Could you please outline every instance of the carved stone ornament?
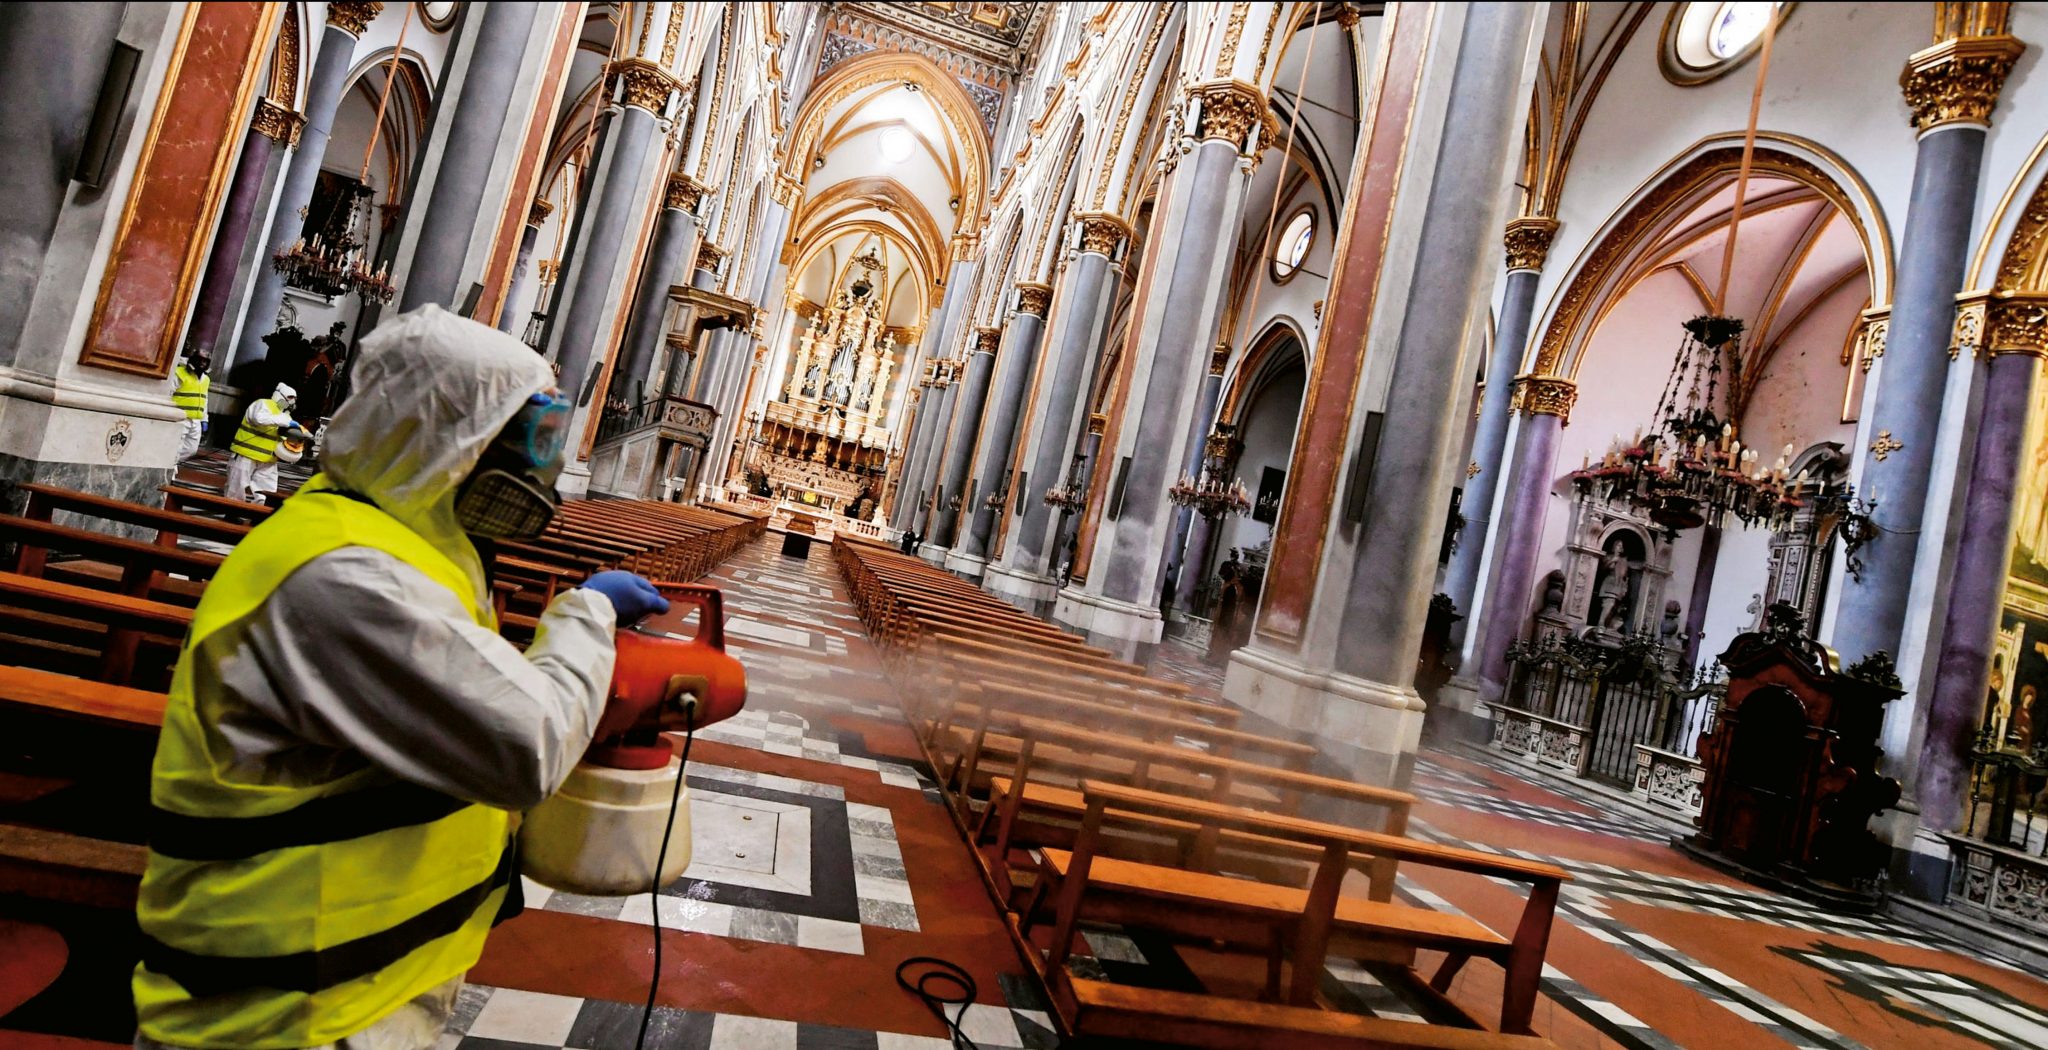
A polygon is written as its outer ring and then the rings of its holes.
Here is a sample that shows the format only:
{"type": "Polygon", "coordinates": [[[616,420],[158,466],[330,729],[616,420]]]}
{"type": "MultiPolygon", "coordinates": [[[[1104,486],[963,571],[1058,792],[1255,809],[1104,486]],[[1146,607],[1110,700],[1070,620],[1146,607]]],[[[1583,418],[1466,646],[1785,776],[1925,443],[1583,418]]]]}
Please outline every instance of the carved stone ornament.
{"type": "Polygon", "coordinates": [[[967,234],[956,234],[949,240],[949,262],[954,263],[973,262],[977,256],[979,245],[978,237],[967,234]]]}
{"type": "Polygon", "coordinates": [[[1080,231],[1080,251],[1097,253],[1106,256],[1113,256],[1117,245],[1130,232],[1128,226],[1118,216],[1105,212],[1083,212],[1076,215],[1075,219],[1080,231]]]}
{"type": "Polygon", "coordinates": [[[1860,342],[1861,370],[1867,373],[1874,362],[1884,356],[1888,339],[1889,307],[1864,312],[1861,316],[1862,330],[1857,337],[1860,342]]]}
{"type": "Polygon", "coordinates": [[[328,5],[326,16],[327,23],[357,37],[361,36],[370,22],[382,12],[385,3],[368,0],[336,0],[328,5]]]}
{"type": "Polygon", "coordinates": [[[1199,137],[1225,141],[1241,145],[1254,126],[1266,123],[1269,117],[1265,98],[1254,86],[1237,81],[1219,81],[1198,85],[1190,89],[1191,96],[1199,100],[1201,105],[1199,137]]]}
{"type": "Polygon", "coordinates": [[[1018,293],[1017,312],[1045,317],[1053,291],[1050,285],[1033,282],[1016,284],[1018,293]]]}
{"type": "Polygon", "coordinates": [[[774,177],[773,187],[771,191],[772,198],[776,203],[793,210],[801,198],[803,187],[800,181],[778,171],[774,177]]]}
{"type": "Polygon", "coordinates": [[[686,175],[679,173],[669,175],[665,186],[664,207],[681,209],[692,212],[696,211],[706,191],[705,187],[686,175]]]}
{"type": "Polygon", "coordinates": [[[288,146],[295,146],[305,123],[304,117],[272,98],[263,96],[259,101],[251,123],[251,128],[261,135],[288,146]]]}
{"type": "Polygon", "coordinates": [[[1227,342],[1219,342],[1212,350],[1209,368],[1209,374],[1215,376],[1221,376],[1226,369],[1231,349],[1227,342]]]}
{"type": "Polygon", "coordinates": [[[1972,292],[1958,295],[1949,354],[1952,362],[1967,353],[1974,358],[1984,353],[1984,330],[1988,308],[1989,292],[1972,292]]]}
{"type": "Polygon", "coordinates": [[[1506,228],[1504,236],[1507,269],[1511,271],[1519,270],[1540,271],[1545,263],[1546,257],[1559,224],[1555,219],[1525,216],[1511,221],[1506,228]]]}
{"type": "Polygon", "coordinates": [[[1570,413],[1578,395],[1575,381],[1561,376],[1532,374],[1517,377],[1514,382],[1513,408],[1525,415],[1549,414],[1560,417],[1563,424],[1568,425],[1570,413]]]}
{"type": "Polygon", "coordinates": [[[1922,132],[1947,124],[1960,123],[1988,126],[2006,78],[2026,46],[2010,35],[1965,37],[1946,40],[1911,56],[1900,78],[1901,89],[1912,114],[1912,124],[1922,132]]]}
{"type": "Polygon", "coordinates": [[[696,268],[716,272],[721,264],[728,254],[727,250],[709,241],[700,242],[695,262],[696,268]]]}
{"type": "Polygon", "coordinates": [[[1001,338],[1001,329],[997,327],[980,326],[975,329],[975,352],[987,353],[993,356],[999,349],[1001,338]]]}
{"type": "Polygon", "coordinates": [[[544,224],[555,208],[554,203],[544,198],[536,197],[529,206],[529,213],[527,219],[527,225],[538,227],[544,224]]]}
{"type": "Polygon", "coordinates": [[[624,58],[612,62],[608,68],[609,75],[621,86],[620,100],[625,106],[639,108],[658,116],[665,111],[671,96],[679,84],[678,79],[654,62],[636,58],[624,58]]]}
{"type": "Polygon", "coordinates": [[[1999,292],[1990,296],[1987,305],[1983,343],[1988,356],[2019,354],[2041,357],[2048,356],[2048,292],[1999,292]]]}

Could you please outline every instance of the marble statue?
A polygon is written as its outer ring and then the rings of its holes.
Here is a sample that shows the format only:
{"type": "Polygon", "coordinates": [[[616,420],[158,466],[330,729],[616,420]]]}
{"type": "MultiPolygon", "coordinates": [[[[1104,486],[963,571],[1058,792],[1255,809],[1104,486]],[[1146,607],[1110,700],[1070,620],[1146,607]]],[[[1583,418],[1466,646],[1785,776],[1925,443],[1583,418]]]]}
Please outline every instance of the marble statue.
{"type": "Polygon", "coordinates": [[[1681,617],[1681,605],[1676,599],[1666,600],[1659,629],[1660,641],[1667,646],[1677,645],[1682,626],[1681,617]]]}
{"type": "Polygon", "coordinates": [[[1612,630],[1625,629],[1634,567],[1625,553],[1621,539],[1617,537],[1609,542],[1600,563],[1600,576],[1596,584],[1593,614],[1590,619],[1590,626],[1612,630]]]}

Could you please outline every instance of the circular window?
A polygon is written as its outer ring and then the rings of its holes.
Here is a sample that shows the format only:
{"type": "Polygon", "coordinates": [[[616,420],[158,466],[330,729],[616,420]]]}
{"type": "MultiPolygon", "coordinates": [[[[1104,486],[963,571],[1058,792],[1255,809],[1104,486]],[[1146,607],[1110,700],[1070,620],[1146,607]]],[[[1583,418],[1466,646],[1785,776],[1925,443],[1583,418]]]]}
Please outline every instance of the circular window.
{"type": "Polygon", "coordinates": [[[1764,32],[1775,15],[1781,22],[1793,4],[1780,0],[1729,2],[1694,2],[1675,4],[1666,21],[1660,48],[1660,65],[1668,81],[1687,86],[1707,83],[1731,71],[1759,50],[1764,32]]]}
{"type": "Polygon", "coordinates": [[[1314,213],[1310,208],[1302,207],[1287,221],[1275,243],[1272,261],[1272,274],[1276,281],[1283,283],[1298,272],[1313,243],[1315,231],[1314,213]]]}
{"type": "Polygon", "coordinates": [[[434,32],[444,32],[453,26],[459,4],[453,2],[416,2],[422,21],[434,32]]]}

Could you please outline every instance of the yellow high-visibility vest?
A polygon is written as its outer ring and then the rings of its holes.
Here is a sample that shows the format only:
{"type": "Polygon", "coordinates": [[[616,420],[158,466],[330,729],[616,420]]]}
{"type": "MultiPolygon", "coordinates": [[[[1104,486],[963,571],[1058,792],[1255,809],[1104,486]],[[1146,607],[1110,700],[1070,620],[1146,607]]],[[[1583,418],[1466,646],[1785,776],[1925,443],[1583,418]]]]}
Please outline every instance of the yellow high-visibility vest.
{"type": "MultiPolygon", "coordinates": [[[[249,420],[249,413],[245,412],[232,443],[232,451],[259,464],[275,461],[280,432],[279,426],[252,424],[249,420]]],[[[275,399],[265,398],[255,404],[269,407],[273,414],[283,414],[283,408],[275,399]]]]}
{"type": "Polygon", "coordinates": [[[183,410],[188,419],[197,420],[205,418],[208,394],[210,387],[210,376],[192,371],[181,361],[173,368],[177,384],[172,396],[173,404],[183,410]]]}
{"type": "Polygon", "coordinates": [[[151,843],[137,910],[144,948],[132,982],[140,1031],[163,1044],[215,1047],[292,1048],[337,1041],[368,1028],[413,998],[463,973],[475,963],[516,873],[512,814],[449,796],[367,767],[304,784],[263,781],[236,763],[217,728],[238,702],[208,673],[195,676],[195,655],[214,633],[257,610],[294,570],[322,554],[353,545],[389,553],[455,593],[478,625],[495,629],[495,617],[462,564],[395,519],[317,476],[236,546],[203,594],[174,673],[153,771],[151,843]]]}

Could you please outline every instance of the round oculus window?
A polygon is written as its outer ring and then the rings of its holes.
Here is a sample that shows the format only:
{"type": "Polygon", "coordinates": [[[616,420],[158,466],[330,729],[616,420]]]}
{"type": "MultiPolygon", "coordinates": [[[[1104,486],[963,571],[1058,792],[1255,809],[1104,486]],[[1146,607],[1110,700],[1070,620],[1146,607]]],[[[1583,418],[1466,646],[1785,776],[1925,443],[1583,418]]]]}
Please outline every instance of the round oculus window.
{"type": "Polygon", "coordinates": [[[1273,276],[1280,281],[1288,280],[1299,270],[1313,243],[1315,232],[1314,212],[1304,208],[1293,215],[1285,225],[1276,241],[1272,265],[1273,276]]]}
{"type": "Polygon", "coordinates": [[[1781,22],[1793,4],[1779,0],[1729,0],[1725,2],[1691,2],[1675,4],[1665,24],[1659,54],[1661,70],[1670,82],[1687,86],[1701,84],[1717,79],[1743,63],[1760,48],[1763,33],[1776,16],[1781,22]]]}

